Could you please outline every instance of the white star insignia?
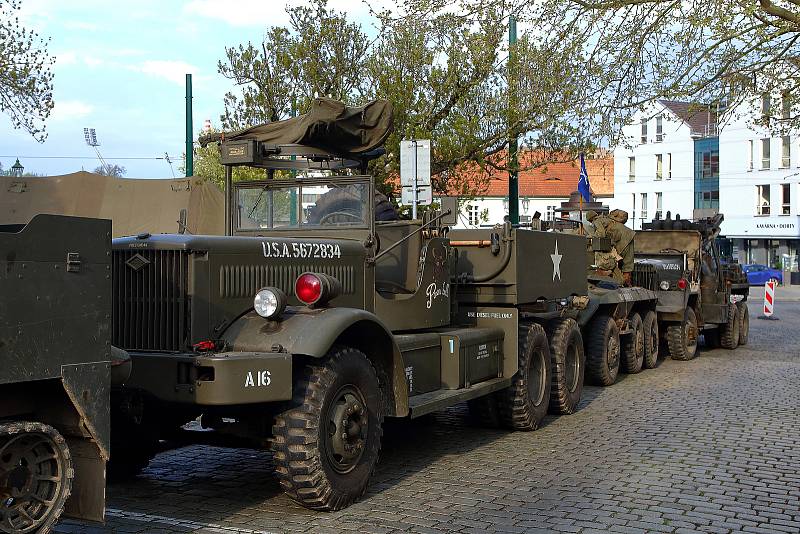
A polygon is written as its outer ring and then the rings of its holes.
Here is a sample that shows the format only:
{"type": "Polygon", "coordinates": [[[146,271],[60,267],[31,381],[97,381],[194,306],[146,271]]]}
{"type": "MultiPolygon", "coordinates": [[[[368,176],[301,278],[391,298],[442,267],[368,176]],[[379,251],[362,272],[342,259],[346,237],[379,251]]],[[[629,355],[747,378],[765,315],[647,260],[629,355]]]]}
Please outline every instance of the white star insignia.
{"type": "Polygon", "coordinates": [[[560,265],[562,255],[558,251],[557,240],[555,243],[555,249],[554,253],[550,255],[553,263],[553,275],[552,280],[554,281],[557,275],[561,282],[560,265]]]}

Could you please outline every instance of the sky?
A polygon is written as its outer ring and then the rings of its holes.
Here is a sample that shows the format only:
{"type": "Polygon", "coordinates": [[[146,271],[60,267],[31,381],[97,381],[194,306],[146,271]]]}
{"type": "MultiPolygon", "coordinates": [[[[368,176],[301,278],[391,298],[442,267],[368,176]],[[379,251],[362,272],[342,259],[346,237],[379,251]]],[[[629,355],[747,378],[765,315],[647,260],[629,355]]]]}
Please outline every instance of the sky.
{"type": "MultiPolygon", "coordinates": [[[[234,88],[233,84],[217,73],[217,62],[224,57],[225,48],[250,41],[260,43],[268,27],[288,24],[285,5],[298,5],[303,0],[116,0],[22,0],[21,22],[50,40],[48,50],[56,60],[54,70],[54,108],[47,122],[48,138],[40,144],[22,130],[14,130],[8,116],[0,113],[0,164],[7,170],[18,157],[27,172],[54,175],[84,170],[91,171],[99,165],[95,152],[84,140],[83,128],[95,128],[101,154],[109,164],[119,164],[127,169],[126,178],[166,178],[181,175],[178,168],[185,148],[185,73],[193,75],[193,114],[195,139],[206,118],[219,128],[224,93],[234,88]],[[172,158],[173,168],[162,158],[166,152],[172,158]]],[[[361,0],[330,0],[329,6],[346,12],[368,30],[371,23],[368,6],[361,0]]]]}

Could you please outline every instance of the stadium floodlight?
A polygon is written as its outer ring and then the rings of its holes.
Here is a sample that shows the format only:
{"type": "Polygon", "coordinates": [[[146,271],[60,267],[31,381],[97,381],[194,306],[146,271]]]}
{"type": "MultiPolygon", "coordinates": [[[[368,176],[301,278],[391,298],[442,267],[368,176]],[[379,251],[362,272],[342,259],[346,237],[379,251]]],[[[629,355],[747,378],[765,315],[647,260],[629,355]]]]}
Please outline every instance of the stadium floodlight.
{"type": "Polygon", "coordinates": [[[96,147],[100,145],[97,140],[96,131],[94,128],[84,128],[84,135],[86,142],[88,146],[96,147]]]}

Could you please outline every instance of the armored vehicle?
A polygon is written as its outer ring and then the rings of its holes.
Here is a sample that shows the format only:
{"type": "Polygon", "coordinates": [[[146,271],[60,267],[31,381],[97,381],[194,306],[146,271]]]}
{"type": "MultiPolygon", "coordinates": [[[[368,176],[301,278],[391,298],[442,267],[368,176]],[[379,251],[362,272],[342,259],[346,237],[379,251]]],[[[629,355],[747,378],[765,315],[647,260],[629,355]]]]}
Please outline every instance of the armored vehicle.
{"type": "Polygon", "coordinates": [[[313,509],[334,510],[348,505],[364,493],[378,457],[384,417],[415,418],[467,400],[472,409],[512,429],[534,430],[554,400],[555,411],[570,412],[580,397],[583,372],[582,341],[574,319],[576,300],[587,292],[584,271],[572,260],[585,254],[584,238],[501,226],[486,230],[448,231],[454,222],[455,204],[429,212],[420,220],[401,220],[365,174],[367,163],[383,151],[379,148],[390,128],[391,108],[385,101],[354,109],[320,98],[308,115],[218,138],[222,164],[226,165],[228,236],[144,235],[114,240],[114,342],[132,353],[133,372],[123,391],[128,397],[126,447],[114,450],[115,462],[127,462],[132,473],[141,468],[155,449],[153,444],[166,430],[198,417],[204,427],[270,444],[281,487],[295,500],[313,509]],[[284,171],[285,177],[233,183],[232,168],[239,165],[284,171]]]}
{"type": "Polygon", "coordinates": [[[738,263],[722,263],[716,238],[724,218],[722,214],[692,222],[678,217],[674,221],[668,213],[667,219],[644,223],[644,228],[637,232],[635,244],[636,278],[639,283],[653,288],[659,296],[657,309],[659,322],[666,331],[666,342],[671,358],[679,360],[690,360],[696,356],[698,342],[701,332],[708,345],[733,349],[748,342],[749,318],[746,302],[748,291],[747,281],[738,263]]]}
{"type": "Polygon", "coordinates": [[[113,358],[122,365],[111,367],[111,221],[39,214],[26,225],[0,225],[0,533],[47,533],[63,512],[70,517],[99,521],[104,517],[105,467],[109,454],[109,393],[112,372],[125,379],[124,357],[113,358]]]}

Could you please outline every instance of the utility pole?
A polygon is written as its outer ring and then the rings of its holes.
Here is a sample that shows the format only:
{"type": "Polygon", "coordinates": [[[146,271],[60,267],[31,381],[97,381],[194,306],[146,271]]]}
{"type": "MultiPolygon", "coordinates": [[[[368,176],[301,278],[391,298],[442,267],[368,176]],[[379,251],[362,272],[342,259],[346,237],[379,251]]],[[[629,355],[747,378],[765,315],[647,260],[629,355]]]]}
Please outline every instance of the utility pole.
{"type": "MultiPolygon", "coordinates": [[[[509,219],[512,224],[519,224],[518,161],[518,140],[516,135],[511,135],[509,139],[508,160],[509,186],[508,184],[509,219]]],[[[516,17],[512,14],[509,18],[509,42],[508,75],[509,93],[508,108],[509,132],[515,128],[517,103],[516,96],[516,61],[515,46],[517,39],[516,17]]]]}
{"type": "Polygon", "coordinates": [[[185,135],[186,151],[185,169],[187,177],[194,175],[193,166],[193,131],[192,108],[192,75],[188,73],[186,75],[186,131],[185,135]]]}

